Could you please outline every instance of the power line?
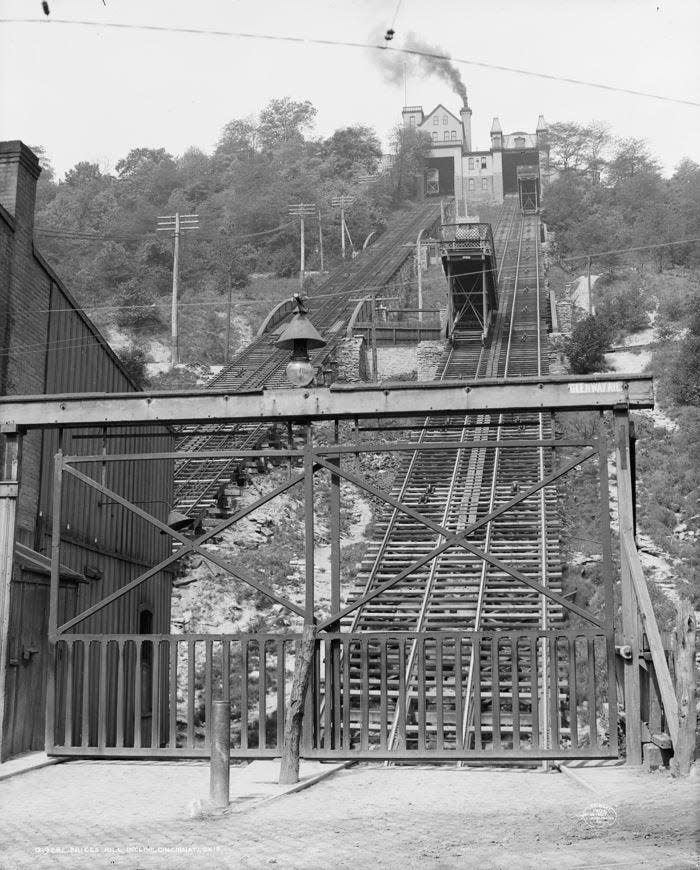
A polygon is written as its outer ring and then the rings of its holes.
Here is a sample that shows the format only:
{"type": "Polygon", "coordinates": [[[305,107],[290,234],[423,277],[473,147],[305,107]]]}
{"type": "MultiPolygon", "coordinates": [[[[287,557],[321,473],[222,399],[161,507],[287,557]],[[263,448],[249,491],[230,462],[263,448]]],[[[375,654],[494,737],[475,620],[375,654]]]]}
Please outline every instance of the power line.
{"type": "MultiPolygon", "coordinates": [[[[147,240],[154,241],[156,237],[155,231],[142,234],[110,234],[94,233],[90,231],[70,230],[61,230],[38,226],[34,228],[36,233],[47,237],[73,239],[80,241],[117,241],[121,240],[130,241],[147,240]]],[[[221,231],[214,235],[201,234],[198,238],[204,241],[215,241],[222,239],[236,241],[269,235],[280,232],[293,226],[293,222],[289,222],[267,230],[245,234],[230,236],[221,231]]]]}
{"type": "Polygon", "coordinates": [[[313,45],[383,51],[441,61],[446,61],[491,70],[495,70],[547,80],[582,86],[700,108],[700,102],[606,84],[491,63],[456,57],[442,53],[363,42],[247,32],[156,25],[134,24],[80,20],[52,19],[43,20],[35,19],[0,18],[0,24],[68,25],[102,29],[133,30],[151,32],[160,32],[229,38],[272,41],[303,45],[313,45]]]}

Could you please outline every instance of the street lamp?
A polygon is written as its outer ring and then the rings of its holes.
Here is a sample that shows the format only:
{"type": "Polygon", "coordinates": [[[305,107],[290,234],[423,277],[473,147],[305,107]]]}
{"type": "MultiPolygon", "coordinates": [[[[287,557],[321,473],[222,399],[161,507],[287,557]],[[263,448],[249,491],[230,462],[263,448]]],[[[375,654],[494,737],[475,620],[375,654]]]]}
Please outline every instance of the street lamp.
{"type": "Polygon", "coordinates": [[[308,386],[314,379],[316,370],[309,358],[308,349],[324,347],[327,343],[308,319],[304,301],[298,293],[294,297],[298,309],[293,318],[280,337],[275,343],[278,348],[292,350],[292,357],[286,368],[286,377],[293,386],[302,387],[308,386]]]}

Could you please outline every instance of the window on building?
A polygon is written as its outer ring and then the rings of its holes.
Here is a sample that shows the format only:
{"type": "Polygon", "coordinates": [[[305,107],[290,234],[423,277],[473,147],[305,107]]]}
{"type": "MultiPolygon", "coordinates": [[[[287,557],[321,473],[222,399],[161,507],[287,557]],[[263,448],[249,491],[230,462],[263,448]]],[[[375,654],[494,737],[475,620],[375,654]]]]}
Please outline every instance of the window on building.
{"type": "Polygon", "coordinates": [[[439,118],[438,116],[434,116],[433,123],[433,125],[439,125],[439,118]]]}
{"type": "Polygon", "coordinates": [[[487,190],[488,188],[488,179],[486,178],[482,178],[482,190],[487,190]]]}
{"type": "Polygon", "coordinates": [[[444,131],[444,139],[445,141],[449,141],[450,138],[450,134],[448,130],[444,131]]]}
{"type": "Polygon", "coordinates": [[[447,125],[448,123],[448,117],[449,116],[445,115],[442,117],[442,121],[443,125],[447,125]]]}
{"type": "Polygon", "coordinates": [[[415,126],[416,122],[416,117],[414,116],[410,116],[410,124],[411,126],[415,126]]]}
{"type": "Polygon", "coordinates": [[[469,170],[473,170],[474,168],[474,160],[473,158],[469,158],[468,161],[468,168],[469,170]]]}
{"type": "Polygon", "coordinates": [[[456,130],[452,130],[450,133],[450,137],[452,140],[456,140],[457,136],[457,132],[456,130]]]}
{"type": "Polygon", "coordinates": [[[433,141],[437,141],[438,139],[438,135],[437,131],[433,131],[432,133],[432,137],[433,141]]]}
{"type": "Polygon", "coordinates": [[[516,148],[524,148],[526,145],[526,141],[524,137],[518,136],[516,137],[515,138],[514,143],[516,148]]]}
{"type": "Polygon", "coordinates": [[[487,159],[486,157],[482,157],[481,160],[481,169],[486,169],[487,167],[487,159]]]}
{"type": "Polygon", "coordinates": [[[472,191],[475,189],[475,180],[472,178],[470,178],[469,181],[469,190],[472,191]]]}

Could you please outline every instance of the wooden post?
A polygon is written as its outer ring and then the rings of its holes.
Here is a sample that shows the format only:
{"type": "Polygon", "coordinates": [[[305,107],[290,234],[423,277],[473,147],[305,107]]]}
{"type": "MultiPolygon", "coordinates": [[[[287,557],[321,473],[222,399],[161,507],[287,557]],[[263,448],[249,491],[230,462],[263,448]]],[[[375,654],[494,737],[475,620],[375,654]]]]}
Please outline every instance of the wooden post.
{"type": "MultiPolygon", "coordinates": [[[[333,614],[341,609],[341,495],[340,476],[331,474],[330,509],[331,557],[330,562],[331,576],[330,607],[333,614]]],[[[330,670],[330,681],[326,678],[326,687],[331,687],[325,698],[325,704],[330,706],[331,735],[326,735],[326,744],[339,749],[335,741],[340,732],[340,707],[338,703],[340,682],[340,641],[334,639],[330,644],[330,660],[326,661],[325,667],[330,670]]],[[[341,457],[329,457],[329,463],[340,466],[341,457]]],[[[335,421],[335,441],[338,442],[338,421],[335,421]]],[[[339,629],[339,625],[331,628],[339,629]]]]}
{"type": "MultiPolygon", "coordinates": [[[[634,590],[628,554],[623,544],[626,536],[633,536],[634,520],[628,409],[624,408],[614,412],[619,523],[621,550],[621,598],[623,643],[631,648],[631,658],[625,664],[624,694],[625,714],[626,760],[628,765],[642,765],[641,705],[639,660],[640,650],[640,641],[638,625],[637,602],[634,590]]],[[[613,711],[611,711],[611,731],[613,711]]]]}
{"type": "Polygon", "coordinates": [[[676,683],[676,696],[678,700],[678,736],[674,744],[674,755],[671,761],[671,771],[674,776],[683,776],[688,774],[694,757],[697,716],[696,710],[695,655],[696,626],[694,615],[688,600],[684,599],[679,603],[677,625],[674,632],[673,643],[676,683]]]}
{"type": "Polygon", "coordinates": [[[5,450],[2,465],[0,465],[0,760],[4,759],[3,751],[6,691],[6,678],[9,649],[9,624],[11,600],[11,586],[14,563],[14,552],[16,525],[16,512],[19,484],[21,457],[21,436],[15,431],[5,432],[5,450]]]}
{"type": "Polygon", "coordinates": [[[301,642],[297,642],[294,676],[285,720],[284,743],[280,769],[279,784],[292,784],[299,781],[299,768],[300,762],[299,753],[303,721],[306,707],[306,700],[315,647],[315,626],[308,624],[304,626],[301,642]]]}
{"type": "Polygon", "coordinates": [[[308,426],[304,460],[305,472],[305,509],[306,595],[305,622],[301,642],[297,644],[294,674],[285,721],[284,737],[279,784],[293,784],[299,781],[299,753],[303,724],[307,739],[312,732],[313,696],[308,691],[310,675],[313,667],[315,645],[314,538],[314,511],[313,498],[314,492],[312,438],[311,424],[308,426]]]}

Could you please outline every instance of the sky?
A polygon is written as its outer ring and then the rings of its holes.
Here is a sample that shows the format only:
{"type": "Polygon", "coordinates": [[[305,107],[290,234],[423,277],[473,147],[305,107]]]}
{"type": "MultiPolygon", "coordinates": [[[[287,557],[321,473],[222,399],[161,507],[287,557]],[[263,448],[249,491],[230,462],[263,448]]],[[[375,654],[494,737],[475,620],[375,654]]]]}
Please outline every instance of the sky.
{"type": "Polygon", "coordinates": [[[0,140],[17,139],[44,147],[59,176],[80,160],[96,161],[107,172],[134,147],[163,147],[176,156],[193,146],[210,153],[227,121],[255,115],[273,98],[309,99],[318,110],[314,134],[325,137],[339,127],[359,123],[374,127],[383,142],[400,119],[404,99],[429,111],[439,102],[456,113],[461,101],[446,82],[408,65],[406,82],[389,83],[382,69],[383,61],[401,59],[395,50],[419,41],[451,56],[468,91],[475,148],[488,148],[492,118],[499,116],[504,132],[534,131],[540,113],[549,121],[605,121],[616,136],[646,139],[667,174],[686,156],[700,163],[700,63],[697,49],[700,20],[699,0],[429,0],[141,0],[49,0],[50,17],[44,16],[40,0],[0,0],[0,140]],[[561,81],[566,78],[658,95],[661,99],[561,81]],[[388,46],[388,50],[313,43],[311,39],[388,46]],[[223,35],[170,32],[167,27],[220,31],[223,35]],[[293,42],[264,38],[230,36],[231,32],[300,39],[293,42]],[[504,66],[558,78],[547,78],[494,68],[504,66]],[[389,44],[382,37],[389,26],[396,32],[389,44]],[[99,26],[61,23],[87,21],[99,26]]]}

